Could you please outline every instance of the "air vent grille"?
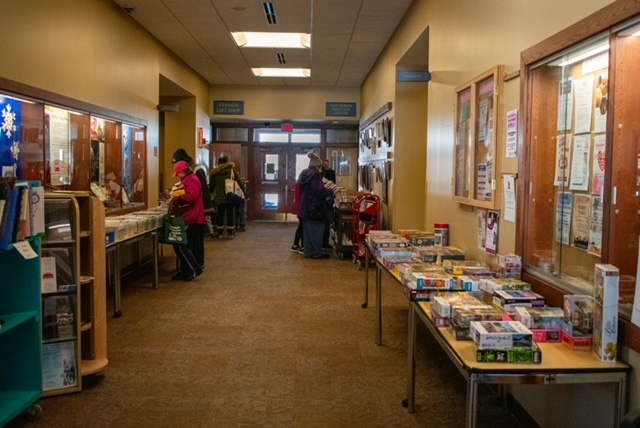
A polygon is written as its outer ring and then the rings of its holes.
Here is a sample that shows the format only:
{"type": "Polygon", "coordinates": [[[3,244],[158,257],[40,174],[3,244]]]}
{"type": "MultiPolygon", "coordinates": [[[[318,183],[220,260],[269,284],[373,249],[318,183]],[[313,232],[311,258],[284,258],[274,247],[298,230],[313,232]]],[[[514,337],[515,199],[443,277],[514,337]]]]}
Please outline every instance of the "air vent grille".
{"type": "Polygon", "coordinates": [[[273,3],[269,2],[264,2],[263,4],[265,12],[265,14],[268,24],[277,24],[277,19],[274,6],[273,3]]]}
{"type": "Polygon", "coordinates": [[[277,53],[277,57],[280,64],[285,64],[286,62],[285,55],[282,53],[277,53]]]}

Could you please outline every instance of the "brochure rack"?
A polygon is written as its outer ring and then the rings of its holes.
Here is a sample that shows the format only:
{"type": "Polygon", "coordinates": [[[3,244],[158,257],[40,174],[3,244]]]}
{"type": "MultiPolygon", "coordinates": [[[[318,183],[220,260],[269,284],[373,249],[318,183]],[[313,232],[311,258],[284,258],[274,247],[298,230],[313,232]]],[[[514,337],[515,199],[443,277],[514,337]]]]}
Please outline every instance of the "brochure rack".
{"type": "Polygon", "coordinates": [[[354,216],[353,229],[353,257],[354,263],[362,263],[365,259],[367,253],[365,239],[370,230],[380,230],[382,227],[382,217],[380,199],[377,195],[369,194],[365,194],[355,199],[353,209],[354,216]]]}
{"type": "Polygon", "coordinates": [[[106,344],[106,296],[105,285],[106,277],[104,265],[105,257],[104,208],[98,199],[87,192],[53,192],[45,194],[45,233],[42,252],[43,262],[42,306],[43,310],[43,386],[45,396],[78,391],[82,389],[81,377],[103,372],[108,364],[106,344]]]}
{"type": "Polygon", "coordinates": [[[0,404],[0,426],[4,426],[13,419],[24,412],[27,417],[38,418],[43,410],[35,403],[42,395],[42,366],[40,290],[40,237],[34,237],[27,241],[38,256],[30,259],[25,259],[13,245],[7,251],[0,251],[0,268],[3,272],[0,284],[0,342],[0,404]]]}

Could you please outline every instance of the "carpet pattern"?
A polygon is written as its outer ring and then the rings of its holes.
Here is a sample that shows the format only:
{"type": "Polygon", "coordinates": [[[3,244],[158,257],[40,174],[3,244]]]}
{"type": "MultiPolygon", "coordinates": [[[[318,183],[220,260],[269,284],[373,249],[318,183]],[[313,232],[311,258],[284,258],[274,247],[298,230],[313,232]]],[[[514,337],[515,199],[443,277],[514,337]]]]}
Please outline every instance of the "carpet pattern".
{"type": "MultiPolygon", "coordinates": [[[[122,282],[122,317],[108,320],[109,365],[105,375],[79,393],[44,398],[39,402],[44,412],[37,422],[18,417],[9,427],[426,427],[439,428],[464,427],[466,382],[424,327],[418,326],[416,412],[411,414],[400,405],[406,394],[407,302],[398,286],[388,278],[383,279],[383,346],[375,345],[374,271],[370,272],[369,308],[362,310],[364,273],[349,261],[340,261],[334,253],[327,260],[308,260],[290,250],[296,223],[250,223],[246,233],[239,233],[234,240],[207,239],[205,273],[193,282],[170,281],[176,263],[171,249],[166,246],[160,264],[160,282],[156,291],[150,287],[150,267],[140,269],[122,282]]],[[[494,391],[481,387],[477,426],[486,428],[517,427],[518,423],[496,406],[494,391]]]]}

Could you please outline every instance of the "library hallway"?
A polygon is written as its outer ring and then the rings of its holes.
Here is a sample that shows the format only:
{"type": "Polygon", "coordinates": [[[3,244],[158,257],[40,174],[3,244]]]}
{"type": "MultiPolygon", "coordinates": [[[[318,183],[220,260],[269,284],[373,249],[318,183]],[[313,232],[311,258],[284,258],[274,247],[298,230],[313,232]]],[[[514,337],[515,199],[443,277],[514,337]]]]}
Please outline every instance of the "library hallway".
{"type": "MultiPolygon", "coordinates": [[[[150,267],[146,267],[123,280],[121,318],[113,318],[110,302],[108,326],[108,370],[92,386],[86,385],[82,392],[40,399],[42,418],[35,422],[19,417],[8,427],[119,427],[415,427],[450,428],[464,427],[466,382],[423,326],[418,326],[416,413],[410,414],[401,404],[406,395],[407,302],[401,291],[388,277],[383,279],[383,346],[375,345],[375,273],[371,269],[369,307],[363,310],[364,273],[348,260],[340,261],[334,252],[329,260],[308,260],[290,249],[297,223],[252,223],[232,240],[207,239],[205,273],[192,282],[170,281],[176,258],[166,245],[160,263],[160,282],[156,291],[150,287],[150,267]]],[[[511,428],[519,425],[496,405],[496,391],[482,386],[478,414],[478,427],[511,428]]]]}

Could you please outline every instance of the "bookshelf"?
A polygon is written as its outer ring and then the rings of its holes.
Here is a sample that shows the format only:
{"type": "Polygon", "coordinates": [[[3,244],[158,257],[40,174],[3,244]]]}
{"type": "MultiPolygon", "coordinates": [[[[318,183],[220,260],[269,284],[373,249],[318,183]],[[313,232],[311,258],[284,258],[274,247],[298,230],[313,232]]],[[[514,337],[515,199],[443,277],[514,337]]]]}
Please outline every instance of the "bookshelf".
{"type": "Polygon", "coordinates": [[[39,256],[26,260],[12,244],[6,251],[0,251],[0,268],[3,272],[0,284],[0,318],[3,322],[0,326],[0,398],[0,426],[3,426],[23,412],[28,412],[34,416],[39,416],[41,409],[35,402],[42,396],[42,360],[40,292],[40,237],[34,237],[26,241],[39,256]]]}
{"type": "Polygon", "coordinates": [[[43,343],[44,373],[43,377],[44,395],[53,395],[79,391],[82,387],[81,377],[103,373],[108,365],[106,329],[106,275],[105,271],[104,210],[102,203],[88,192],[51,192],[45,194],[45,236],[43,240],[43,275],[45,282],[47,276],[51,283],[43,284],[42,302],[43,306],[43,343]]]}

